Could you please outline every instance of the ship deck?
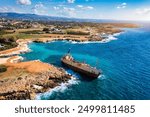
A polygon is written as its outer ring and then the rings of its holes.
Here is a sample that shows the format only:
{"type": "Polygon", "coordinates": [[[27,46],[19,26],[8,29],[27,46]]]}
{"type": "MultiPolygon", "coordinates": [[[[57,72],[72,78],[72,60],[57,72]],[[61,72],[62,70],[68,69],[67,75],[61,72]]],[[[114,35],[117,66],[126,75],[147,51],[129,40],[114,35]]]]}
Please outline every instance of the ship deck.
{"type": "Polygon", "coordinates": [[[73,59],[73,61],[67,60],[62,58],[62,62],[68,65],[73,66],[77,69],[80,69],[90,73],[93,73],[99,75],[100,73],[100,71],[95,68],[92,67],[86,64],[74,61],[73,59]]]}

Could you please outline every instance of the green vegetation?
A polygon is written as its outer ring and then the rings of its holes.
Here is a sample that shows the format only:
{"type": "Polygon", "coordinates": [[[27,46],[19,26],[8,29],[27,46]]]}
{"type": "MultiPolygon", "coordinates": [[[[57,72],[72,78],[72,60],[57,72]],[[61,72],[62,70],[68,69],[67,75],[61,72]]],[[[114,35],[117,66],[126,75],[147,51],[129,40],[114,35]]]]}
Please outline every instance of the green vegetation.
{"type": "Polygon", "coordinates": [[[4,50],[16,47],[18,44],[16,42],[16,37],[12,37],[6,38],[0,37],[0,43],[2,46],[0,49],[0,50],[4,50]]]}
{"type": "Polygon", "coordinates": [[[43,28],[44,33],[45,32],[48,32],[49,30],[49,28],[43,28]]]}
{"type": "Polygon", "coordinates": [[[4,30],[0,30],[0,35],[11,34],[15,32],[16,31],[13,31],[9,32],[4,30]]]}
{"type": "Polygon", "coordinates": [[[20,33],[16,33],[14,34],[10,34],[4,35],[1,37],[6,38],[15,37],[17,39],[15,40],[20,39],[24,39],[37,38],[44,37],[42,35],[38,34],[32,34],[20,33]]]}
{"type": "Polygon", "coordinates": [[[43,32],[48,33],[49,33],[50,29],[49,31],[49,28],[43,28],[43,32]]]}
{"type": "Polygon", "coordinates": [[[4,65],[0,65],[0,73],[7,71],[7,67],[4,65]]]}
{"type": "Polygon", "coordinates": [[[28,34],[36,34],[43,33],[39,30],[33,30],[31,31],[27,31],[21,33],[28,34]]]}

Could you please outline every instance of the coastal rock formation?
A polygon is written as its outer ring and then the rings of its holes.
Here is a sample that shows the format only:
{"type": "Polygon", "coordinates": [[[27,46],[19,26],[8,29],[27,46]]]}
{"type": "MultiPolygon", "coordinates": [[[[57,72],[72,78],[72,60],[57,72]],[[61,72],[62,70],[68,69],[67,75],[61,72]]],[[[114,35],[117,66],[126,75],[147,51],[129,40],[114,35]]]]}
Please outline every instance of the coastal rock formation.
{"type": "Polygon", "coordinates": [[[67,74],[62,68],[57,68],[52,65],[47,64],[39,61],[29,61],[31,62],[27,62],[15,63],[16,64],[10,63],[6,64],[7,68],[8,67],[7,71],[1,74],[0,75],[0,99],[13,100],[17,100],[34,99],[36,94],[39,93],[45,92],[57,86],[61,83],[66,82],[70,79],[71,79],[71,75],[67,74]]]}
{"type": "Polygon", "coordinates": [[[22,100],[31,99],[29,91],[13,91],[11,92],[1,93],[0,96],[0,100],[22,100]]]}

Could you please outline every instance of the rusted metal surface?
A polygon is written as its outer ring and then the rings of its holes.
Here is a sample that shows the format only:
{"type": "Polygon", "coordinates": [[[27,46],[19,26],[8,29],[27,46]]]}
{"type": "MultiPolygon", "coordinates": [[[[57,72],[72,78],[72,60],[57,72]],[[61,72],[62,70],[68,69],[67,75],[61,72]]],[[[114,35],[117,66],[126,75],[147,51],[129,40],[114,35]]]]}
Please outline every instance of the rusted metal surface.
{"type": "Polygon", "coordinates": [[[71,55],[67,55],[63,57],[62,56],[61,61],[64,65],[77,72],[90,77],[91,78],[96,78],[102,73],[100,71],[95,68],[94,68],[87,64],[81,62],[75,61],[71,55]]]}

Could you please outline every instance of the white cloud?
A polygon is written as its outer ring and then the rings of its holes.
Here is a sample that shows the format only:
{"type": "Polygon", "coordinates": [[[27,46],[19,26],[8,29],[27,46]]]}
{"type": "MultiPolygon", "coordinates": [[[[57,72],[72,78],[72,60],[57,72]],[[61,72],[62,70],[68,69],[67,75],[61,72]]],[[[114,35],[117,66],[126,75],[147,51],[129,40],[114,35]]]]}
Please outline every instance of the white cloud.
{"type": "Polygon", "coordinates": [[[136,10],[136,14],[143,15],[149,15],[150,13],[150,8],[146,8],[142,9],[138,9],[136,10]]]}
{"type": "Polygon", "coordinates": [[[63,7],[55,7],[53,8],[57,11],[57,15],[61,16],[65,17],[63,16],[68,17],[75,17],[76,15],[76,9],[74,8],[65,7],[61,6],[63,7]]]}
{"type": "Polygon", "coordinates": [[[66,16],[73,17],[76,15],[76,10],[73,8],[64,7],[63,10],[64,13],[66,13],[66,16]]]}
{"type": "Polygon", "coordinates": [[[127,3],[123,3],[117,6],[118,9],[123,9],[127,7],[127,3]]]}
{"type": "Polygon", "coordinates": [[[31,0],[17,0],[17,3],[23,5],[31,5],[31,0]]]}
{"type": "Polygon", "coordinates": [[[82,8],[83,8],[83,5],[77,5],[77,7],[82,8]]]}
{"type": "Polygon", "coordinates": [[[90,10],[94,9],[94,7],[90,6],[77,5],[78,8],[85,10],[90,10]]]}
{"type": "Polygon", "coordinates": [[[122,5],[127,5],[127,3],[122,3],[122,5]]]}
{"type": "Polygon", "coordinates": [[[61,7],[54,6],[54,8],[53,6],[54,10],[59,10],[60,8],[61,7]]]}
{"type": "Polygon", "coordinates": [[[93,2],[95,0],[84,0],[87,2],[91,2],[92,1],[93,2]]]}
{"type": "Polygon", "coordinates": [[[58,6],[54,6],[53,9],[57,12],[55,13],[59,16],[66,17],[76,17],[77,13],[77,10],[76,9],[72,7],[68,7],[64,5],[56,5],[58,6]]]}
{"type": "Polygon", "coordinates": [[[68,3],[74,3],[76,1],[74,0],[67,0],[68,3]]]}
{"type": "Polygon", "coordinates": [[[86,9],[90,9],[91,10],[95,8],[91,6],[87,6],[86,9]]]}
{"type": "Polygon", "coordinates": [[[35,14],[44,15],[46,15],[46,8],[41,2],[37,4],[32,8],[32,9],[35,14]]]}
{"type": "Polygon", "coordinates": [[[11,7],[0,7],[0,12],[17,12],[15,8],[11,7]]]}
{"type": "Polygon", "coordinates": [[[63,7],[64,10],[71,11],[75,11],[75,9],[73,8],[63,7]]]}
{"type": "Polygon", "coordinates": [[[36,4],[34,7],[37,8],[43,8],[45,6],[41,3],[36,4]]]}
{"type": "Polygon", "coordinates": [[[0,7],[0,12],[8,12],[9,10],[9,8],[7,7],[0,7]]]}

